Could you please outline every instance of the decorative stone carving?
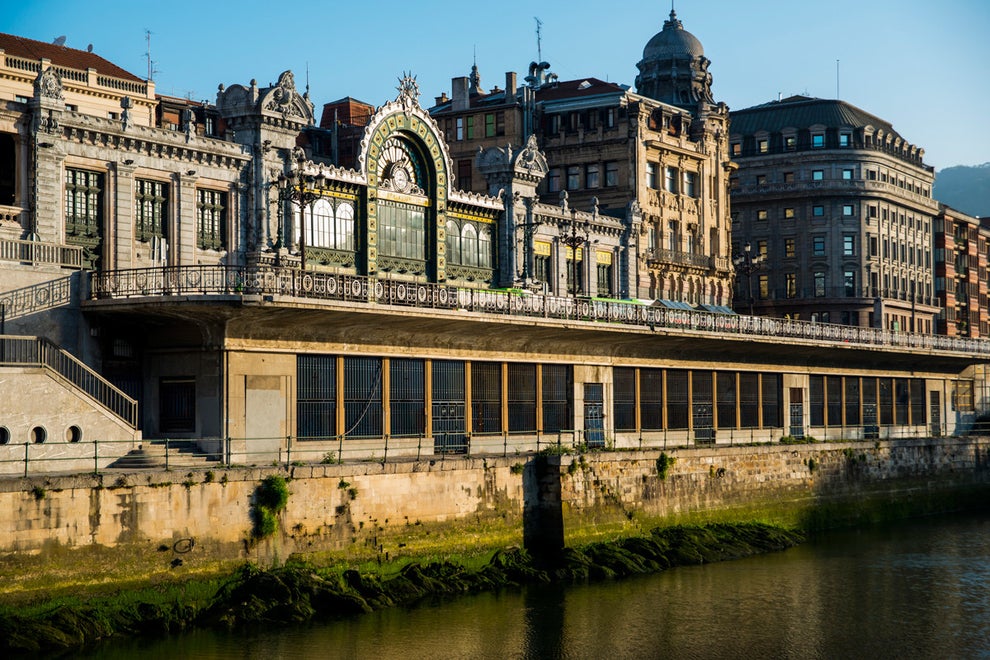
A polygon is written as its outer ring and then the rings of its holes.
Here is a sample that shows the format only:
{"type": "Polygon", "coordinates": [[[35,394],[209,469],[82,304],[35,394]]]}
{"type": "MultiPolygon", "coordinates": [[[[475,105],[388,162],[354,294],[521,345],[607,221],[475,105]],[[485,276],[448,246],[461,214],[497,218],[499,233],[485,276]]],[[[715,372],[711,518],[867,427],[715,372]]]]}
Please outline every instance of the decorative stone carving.
{"type": "Polygon", "coordinates": [[[35,95],[44,98],[59,101],[64,101],[63,88],[61,78],[51,67],[40,72],[35,82],[35,95]]]}

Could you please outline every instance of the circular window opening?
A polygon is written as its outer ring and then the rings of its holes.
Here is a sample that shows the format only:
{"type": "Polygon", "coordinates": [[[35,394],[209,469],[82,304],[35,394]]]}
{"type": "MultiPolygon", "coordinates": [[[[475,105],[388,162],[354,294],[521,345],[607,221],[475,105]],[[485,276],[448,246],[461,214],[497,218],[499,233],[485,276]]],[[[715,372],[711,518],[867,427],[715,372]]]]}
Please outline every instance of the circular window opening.
{"type": "Polygon", "coordinates": [[[71,443],[75,443],[81,441],[82,437],[82,431],[80,427],[74,425],[69,427],[66,431],[66,441],[71,443]]]}
{"type": "Polygon", "coordinates": [[[45,442],[47,438],[47,432],[43,427],[37,426],[31,430],[30,438],[32,443],[40,444],[45,442]]]}
{"type": "Polygon", "coordinates": [[[0,445],[5,445],[9,443],[10,439],[10,431],[5,427],[0,427],[0,445]]]}

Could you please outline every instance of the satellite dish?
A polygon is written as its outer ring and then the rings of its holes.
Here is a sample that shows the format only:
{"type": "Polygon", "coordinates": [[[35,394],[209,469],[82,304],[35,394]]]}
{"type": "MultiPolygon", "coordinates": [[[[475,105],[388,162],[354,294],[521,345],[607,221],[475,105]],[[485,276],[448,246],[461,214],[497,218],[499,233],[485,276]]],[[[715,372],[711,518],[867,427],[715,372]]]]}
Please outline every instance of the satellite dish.
{"type": "Polygon", "coordinates": [[[54,39],[53,44],[57,46],[64,46],[67,38],[64,34],[54,39]]]}
{"type": "Polygon", "coordinates": [[[92,53],[93,51],[93,44],[90,43],[87,47],[87,52],[92,53]]]}

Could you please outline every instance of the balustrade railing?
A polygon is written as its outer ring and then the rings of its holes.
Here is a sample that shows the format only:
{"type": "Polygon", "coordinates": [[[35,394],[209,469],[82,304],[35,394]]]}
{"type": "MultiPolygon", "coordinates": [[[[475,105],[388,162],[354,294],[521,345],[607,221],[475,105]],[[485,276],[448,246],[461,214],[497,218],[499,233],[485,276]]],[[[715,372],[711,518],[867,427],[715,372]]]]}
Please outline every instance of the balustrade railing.
{"type": "Polygon", "coordinates": [[[285,296],[316,300],[330,300],[551,319],[619,324],[645,328],[741,335],[756,338],[792,338],[876,347],[890,347],[948,351],[974,355],[990,355],[990,340],[909,333],[871,328],[774,318],[677,309],[628,302],[554,296],[502,290],[460,288],[441,284],[407,282],[383,278],[334,274],[275,267],[233,267],[219,266],[186,266],[99,272],[92,275],[91,295],[95,299],[203,295],[251,295],[264,297],[285,296]]]}
{"type": "Polygon", "coordinates": [[[0,365],[9,366],[27,366],[40,367],[48,369],[73,385],[124,421],[134,429],[137,425],[137,402],[69,353],[65,351],[46,338],[34,337],[0,335],[0,365]]]}

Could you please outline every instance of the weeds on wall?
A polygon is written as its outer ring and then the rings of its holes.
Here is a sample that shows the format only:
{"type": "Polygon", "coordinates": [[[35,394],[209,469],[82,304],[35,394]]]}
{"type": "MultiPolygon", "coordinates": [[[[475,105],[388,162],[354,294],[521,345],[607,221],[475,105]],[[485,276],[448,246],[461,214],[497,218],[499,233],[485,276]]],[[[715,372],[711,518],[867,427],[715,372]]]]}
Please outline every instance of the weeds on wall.
{"type": "Polygon", "coordinates": [[[274,534],[278,528],[277,515],[286,508],[289,492],[286,480],[281,475],[270,475],[264,479],[254,492],[254,502],[252,506],[253,535],[257,538],[265,538],[274,534]]]}

